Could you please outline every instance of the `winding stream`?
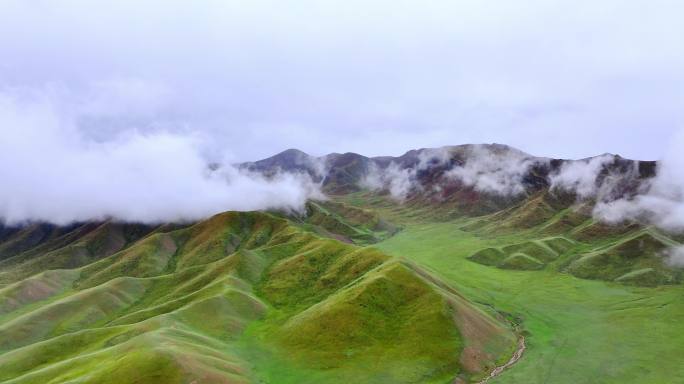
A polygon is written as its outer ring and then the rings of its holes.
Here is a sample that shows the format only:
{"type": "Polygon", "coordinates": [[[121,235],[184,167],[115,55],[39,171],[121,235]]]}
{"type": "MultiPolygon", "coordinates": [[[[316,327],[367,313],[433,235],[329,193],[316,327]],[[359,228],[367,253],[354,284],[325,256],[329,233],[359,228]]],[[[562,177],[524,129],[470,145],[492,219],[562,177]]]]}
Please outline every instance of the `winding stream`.
{"type": "Polygon", "coordinates": [[[518,361],[522,357],[525,350],[526,349],[525,338],[523,335],[519,335],[518,342],[518,347],[508,362],[500,366],[495,367],[488,376],[478,382],[477,384],[485,384],[491,379],[499,375],[518,361]]]}

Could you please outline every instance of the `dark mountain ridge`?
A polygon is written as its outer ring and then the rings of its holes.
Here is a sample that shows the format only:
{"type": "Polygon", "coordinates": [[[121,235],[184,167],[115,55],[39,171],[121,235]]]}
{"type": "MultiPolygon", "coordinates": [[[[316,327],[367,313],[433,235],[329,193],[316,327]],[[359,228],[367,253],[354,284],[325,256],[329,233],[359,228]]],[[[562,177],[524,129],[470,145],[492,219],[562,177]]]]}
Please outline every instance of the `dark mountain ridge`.
{"type": "Polygon", "coordinates": [[[578,196],[578,184],[583,183],[582,187],[595,189],[592,198],[608,201],[623,198],[629,198],[648,187],[645,182],[656,175],[657,162],[626,159],[618,155],[606,154],[578,160],[537,157],[503,144],[466,144],[462,145],[411,150],[398,157],[386,156],[368,157],[354,153],[333,154],[317,157],[295,149],[289,149],[270,158],[241,164],[242,168],[270,175],[280,172],[296,172],[309,174],[313,180],[320,183],[324,192],[334,195],[369,189],[382,193],[391,193],[392,185],[400,182],[406,185],[399,196],[400,200],[422,199],[437,202],[458,198],[472,202],[483,199],[490,203],[492,209],[476,210],[479,214],[501,209],[545,189],[553,189],[556,193],[569,195],[569,200],[578,196]],[[591,177],[593,185],[587,185],[586,177],[591,177]]]}

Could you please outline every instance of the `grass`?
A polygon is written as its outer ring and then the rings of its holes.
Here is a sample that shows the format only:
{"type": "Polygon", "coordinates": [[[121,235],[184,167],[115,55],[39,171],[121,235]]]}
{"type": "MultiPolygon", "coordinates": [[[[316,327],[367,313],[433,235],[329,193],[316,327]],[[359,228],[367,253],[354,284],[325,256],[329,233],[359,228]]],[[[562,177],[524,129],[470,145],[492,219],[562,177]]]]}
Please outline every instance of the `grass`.
{"type": "Polygon", "coordinates": [[[443,210],[417,200],[398,205],[385,197],[356,192],[324,203],[311,203],[308,217],[300,218],[269,214],[227,212],[191,225],[149,227],[104,225],[66,229],[34,227],[2,236],[8,253],[0,262],[0,383],[150,383],[154,382],[279,383],[428,383],[475,382],[509,359],[516,345],[512,322],[525,335],[527,350],[521,360],[490,383],[684,383],[684,333],[680,324],[684,314],[684,287],[680,284],[682,272],[662,264],[661,250],[678,242],[654,229],[630,225],[607,227],[545,193],[538,194],[507,209],[478,218],[459,217],[459,202],[449,202],[443,210]]]}
{"type": "MultiPolygon", "coordinates": [[[[388,256],[376,248],[356,246],[314,234],[286,219],[269,214],[227,212],[190,226],[146,228],[146,234],[119,228],[68,233],[69,239],[44,255],[21,252],[9,258],[11,266],[4,270],[8,284],[0,289],[0,383],[141,383],[154,382],[183,383],[197,381],[223,383],[262,382],[335,383],[342,379],[368,383],[449,382],[458,374],[464,379],[481,377],[493,366],[509,357],[516,339],[506,323],[468,301],[434,275],[405,260],[388,256]],[[73,268],[42,271],[47,254],[59,254],[59,262],[70,262],[70,248],[79,243],[99,254],[91,259],[79,258],[73,268]]],[[[368,211],[331,203],[325,206],[344,213],[345,221],[359,227],[365,218],[372,218],[366,229],[391,228],[368,211]]]]}
{"type": "Polygon", "coordinates": [[[409,258],[442,278],[474,301],[488,304],[519,317],[527,334],[528,348],[522,360],[492,383],[665,383],[684,382],[684,369],[678,357],[684,355],[684,333],[680,324],[684,314],[684,290],[682,286],[663,286],[656,288],[640,288],[611,283],[581,279],[552,270],[534,271],[512,271],[493,268],[470,261],[466,258],[481,249],[529,240],[517,234],[490,238],[480,237],[460,229],[464,223],[415,223],[406,223],[403,231],[376,246],[385,252],[409,258]]]}

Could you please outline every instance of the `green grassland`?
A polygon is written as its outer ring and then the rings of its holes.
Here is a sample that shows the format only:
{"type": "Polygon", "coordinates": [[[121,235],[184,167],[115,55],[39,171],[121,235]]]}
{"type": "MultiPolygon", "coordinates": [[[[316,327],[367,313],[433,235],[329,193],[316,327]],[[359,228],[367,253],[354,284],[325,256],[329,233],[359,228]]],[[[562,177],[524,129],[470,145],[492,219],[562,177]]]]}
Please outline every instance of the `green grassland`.
{"type": "Polygon", "coordinates": [[[669,269],[651,248],[661,249],[660,243],[672,241],[651,228],[606,228],[585,217],[568,226],[561,222],[575,213],[567,210],[540,215],[536,206],[536,215],[515,210],[475,219],[445,219],[422,206],[396,205],[384,199],[359,194],[344,198],[350,203],[373,208],[404,228],[397,235],[376,245],[383,252],[408,258],[438,276],[474,302],[493,306],[519,320],[526,335],[527,350],[520,361],[490,383],[684,383],[684,367],[681,363],[684,352],[684,288],[678,281],[681,271],[669,269]],[[650,266],[670,279],[625,280],[625,274],[637,273],[646,266],[650,266]],[[577,273],[576,268],[587,254],[611,254],[586,268],[591,274],[577,273]],[[506,259],[520,254],[534,259],[535,263],[507,264],[506,259]],[[510,226],[512,220],[523,220],[527,225],[510,226]],[[590,230],[601,231],[598,236],[590,230]]]}
{"type": "Polygon", "coordinates": [[[7,383],[289,383],[333,383],[349,380],[367,383],[447,383],[457,378],[465,382],[485,376],[495,365],[507,360],[515,348],[516,336],[510,324],[492,308],[471,302],[432,273],[403,258],[390,256],[373,247],[360,247],[338,240],[336,234],[360,241],[376,241],[393,228],[371,212],[330,202],[316,206],[311,219],[291,220],[265,213],[224,213],[192,225],[149,228],[127,238],[119,224],[107,224],[65,233],[45,234],[41,228],[30,228],[9,239],[16,251],[4,256],[0,269],[3,285],[0,289],[0,382],[7,383]],[[47,253],[34,251],[36,246],[48,249],[47,253]],[[27,239],[44,238],[42,243],[27,239]]]}
{"type": "Polygon", "coordinates": [[[226,212],[196,223],[150,226],[104,222],[63,228],[35,225],[0,233],[0,383],[476,383],[510,359],[522,334],[527,346],[523,358],[489,383],[684,383],[684,289],[681,270],[664,263],[663,250],[678,243],[677,238],[653,228],[630,223],[611,227],[591,219],[586,206],[572,206],[543,191],[503,210],[477,217],[465,215],[461,202],[392,201],[385,196],[361,192],[337,196],[328,201],[307,203],[306,214],[226,212]]]}

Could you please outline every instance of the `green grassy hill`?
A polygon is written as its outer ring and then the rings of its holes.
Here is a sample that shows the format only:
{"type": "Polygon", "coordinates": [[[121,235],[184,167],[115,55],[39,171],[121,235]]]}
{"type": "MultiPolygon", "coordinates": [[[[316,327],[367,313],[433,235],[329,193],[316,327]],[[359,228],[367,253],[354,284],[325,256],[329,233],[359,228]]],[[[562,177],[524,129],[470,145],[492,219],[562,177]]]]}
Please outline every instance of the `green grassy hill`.
{"type": "Polygon", "coordinates": [[[591,210],[581,204],[556,204],[554,197],[545,194],[535,195],[516,205],[487,215],[474,217],[449,213],[449,201],[439,210],[429,201],[398,204],[386,198],[365,192],[337,197],[345,203],[376,211],[381,216],[402,227],[402,231],[374,246],[387,253],[407,258],[455,288],[470,301],[496,308],[519,326],[525,336],[526,350],[519,362],[488,382],[493,383],[684,383],[684,370],[679,357],[684,355],[684,329],[681,324],[684,313],[684,287],[682,283],[682,268],[669,265],[662,251],[679,243],[680,237],[634,223],[625,223],[613,226],[598,222],[590,216],[591,210]]]}
{"type": "Polygon", "coordinates": [[[390,256],[373,247],[360,247],[318,233],[317,227],[359,242],[378,241],[396,230],[373,212],[333,202],[313,205],[307,219],[291,220],[265,213],[224,213],[191,225],[140,226],[111,223],[75,225],[68,228],[31,226],[3,234],[0,270],[0,383],[239,383],[336,382],[347,381],[386,383],[473,381],[508,359],[515,349],[517,337],[507,318],[486,306],[475,304],[432,273],[403,258],[390,256]]]}

